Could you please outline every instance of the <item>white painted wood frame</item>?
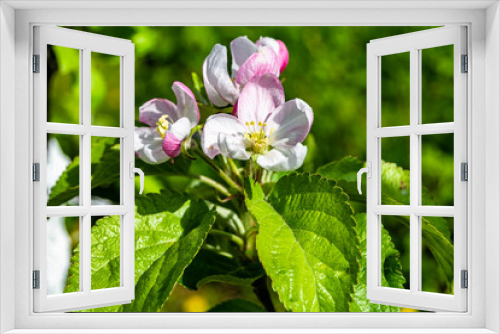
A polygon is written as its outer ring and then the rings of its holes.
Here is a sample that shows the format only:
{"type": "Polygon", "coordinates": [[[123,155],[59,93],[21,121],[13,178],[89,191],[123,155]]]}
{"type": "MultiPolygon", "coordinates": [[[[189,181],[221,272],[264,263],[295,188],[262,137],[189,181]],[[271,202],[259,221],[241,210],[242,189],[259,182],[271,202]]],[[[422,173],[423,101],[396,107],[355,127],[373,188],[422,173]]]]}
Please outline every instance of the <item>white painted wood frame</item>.
{"type": "Polygon", "coordinates": [[[247,1],[75,1],[7,1],[0,2],[0,62],[2,73],[0,77],[1,113],[0,134],[1,232],[0,264],[2,273],[0,280],[0,331],[18,334],[51,333],[309,333],[498,333],[500,329],[500,230],[498,222],[500,215],[500,149],[499,113],[500,99],[500,13],[498,1],[247,1]],[[32,256],[32,190],[31,173],[32,151],[32,102],[27,97],[31,96],[31,50],[32,27],[37,24],[64,25],[108,25],[125,26],[156,25],[165,26],[213,25],[378,26],[398,25],[415,26],[466,25],[469,29],[469,109],[467,126],[469,135],[469,172],[468,233],[469,268],[468,311],[463,313],[383,314],[149,314],[86,314],[34,313],[31,284],[32,256]],[[15,109],[15,126],[13,130],[10,120],[15,109]],[[14,135],[16,145],[10,143],[14,135]],[[11,192],[15,185],[15,198],[11,192]]]}
{"type": "Polygon", "coordinates": [[[134,200],[134,179],[130,177],[129,166],[134,163],[134,46],[131,41],[55,27],[38,26],[34,28],[34,52],[40,56],[39,73],[33,74],[34,104],[34,140],[33,161],[40,164],[40,181],[34,183],[34,270],[40,270],[40,289],[34,289],[34,312],[70,311],[108,305],[129,303],[134,297],[135,288],[134,267],[134,200]],[[49,217],[79,217],[80,226],[79,259],[79,269],[80,291],[55,295],[47,295],[47,263],[46,232],[49,217]],[[79,124],[47,123],[47,49],[49,45],[78,49],[80,62],[79,87],[79,124]],[[57,134],[78,135],[80,144],[79,191],[79,206],[47,206],[46,174],[47,168],[47,133],[57,134]],[[120,286],[115,288],[92,290],[91,285],[91,216],[120,215],[120,286]],[[120,57],[120,126],[115,128],[91,125],[91,52],[101,53],[120,57]],[[91,140],[92,136],[120,137],[120,191],[121,203],[117,205],[91,205],[91,140]]]}
{"type": "Polygon", "coordinates": [[[367,296],[371,302],[425,310],[466,311],[467,290],[461,288],[461,270],[467,270],[467,182],[461,181],[461,163],[467,163],[467,134],[466,130],[467,110],[467,73],[461,73],[461,55],[467,55],[467,47],[466,26],[453,26],[433,29],[370,41],[367,47],[367,160],[372,165],[372,176],[367,181],[367,296]],[[422,291],[422,249],[421,220],[422,216],[454,217],[454,294],[433,293],[422,291]],[[454,92],[453,104],[454,116],[453,123],[422,124],[421,64],[422,50],[453,44],[454,92]],[[421,135],[454,133],[454,207],[422,206],[421,153],[421,135]],[[410,216],[410,289],[402,289],[383,287],[381,278],[382,268],[381,221],[383,215],[410,216]],[[382,56],[408,52],[410,56],[409,68],[410,74],[410,102],[409,111],[410,125],[398,127],[382,127],[382,80],[381,76],[382,56]],[[382,192],[381,187],[381,152],[382,138],[395,136],[410,137],[410,205],[381,205],[382,192]]]}

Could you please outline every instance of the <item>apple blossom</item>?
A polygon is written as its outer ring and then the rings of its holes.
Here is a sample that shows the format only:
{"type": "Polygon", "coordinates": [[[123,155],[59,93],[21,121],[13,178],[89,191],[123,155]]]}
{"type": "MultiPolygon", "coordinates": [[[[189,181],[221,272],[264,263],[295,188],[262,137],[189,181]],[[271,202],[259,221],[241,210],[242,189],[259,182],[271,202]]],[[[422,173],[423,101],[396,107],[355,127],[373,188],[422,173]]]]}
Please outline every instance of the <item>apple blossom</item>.
{"type": "Polygon", "coordinates": [[[230,77],[227,70],[227,51],[226,47],[219,44],[215,45],[210,53],[205,60],[203,66],[203,78],[206,91],[211,102],[218,107],[223,107],[229,104],[235,105],[241,90],[248,81],[255,76],[268,73],[279,76],[289,62],[288,50],[283,42],[267,37],[261,37],[255,44],[246,37],[238,37],[231,42],[232,64],[232,74],[230,77]]]}
{"type": "Polygon", "coordinates": [[[134,148],[138,157],[145,162],[152,164],[156,164],[164,162],[179,155],[181,150],[181,144],[190,134],[192,129],[198,124],[200,116],[196,100],[193,94],[189,88],[180,82],[174,82],[172,88],[177,99],[177,105],[166,99],[152,99],[141,106],[139,110],[139,121],[148,125],[150,127],[135,127],[135,141],[134,148]]]}
{"type": "Polygon", "coordinates": [[[309,133],[313,120],[313,112],[309,105],[300,99],[296,99],[285,102],[284,90],[277,76],[270,74],[264,74],[253,78],[245,85],[239,97],[237,115],[217,114],[210,116],[204,125],[202,139],[202,147],[205,154],[212,159],[219,154],[232,159],[247,160],[254,156],[258,165],[266,169],[274,171],[288,171],[297,169],[301,166],[307,153],[307,149],[302,143],[309,133]]]}

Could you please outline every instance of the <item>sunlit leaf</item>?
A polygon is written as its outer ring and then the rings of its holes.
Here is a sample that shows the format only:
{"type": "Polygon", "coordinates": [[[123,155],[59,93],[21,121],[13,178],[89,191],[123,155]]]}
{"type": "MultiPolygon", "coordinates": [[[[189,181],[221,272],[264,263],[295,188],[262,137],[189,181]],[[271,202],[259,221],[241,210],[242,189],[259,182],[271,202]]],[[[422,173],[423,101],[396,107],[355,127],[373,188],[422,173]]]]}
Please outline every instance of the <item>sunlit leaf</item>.
{"type": "MultiPolygon", "coordinates": [[[[165,190],[160,194],[149,194],[136,199],[135,230],[135,264],[136,298],[133,304],[88,310],[93,312],[114,311],[158,311],[166,299],[170,294],[173,287],[185,269],[196,255],[207,235],[209,230],[215,219],[215,214],[203,201],[191,199],[184,195],[165,190]]],[[[107,248],[106,256],[97,256],[92,258],[92,283],[101,288],[112,286],[116,286],[116,280],[119,275],[119,267],[112,264],[119,261],[120,248],[119,235],[113,232],[119,227],[119,216],[112,216],[98,220],[96,225],[92,229],[92,248],[107,248]]],[[[79,291],[79,249],[76,248],[72,261],[66,292],[79,291]]]]}
{"type": "MultiPolygon", "coordinates": [[[[453,266],[454,248],[451,239],[451,233],[446,220],[440,217],[422,217],[422,240],[428,247],[445,274],[448,283],[453,282],[453,266]]],[[[353,157],[346,157],[338,161],[333,162],[319,168],[318,173],[327,178],[339,181],[339,185],[344,189],[351,199],[351,204],[354,201],[362,201],[364,204],[366,200],[366,178],[363,176],[363,195],[359,195],[357,191],[357,181],[356,176],[357,172],[360,168],[364,167],[364,163],[357,158],[353,157]]],[[[410,172],[400,167],[393,163],[386,162],[382,162],[381,167],[381,183],[384,188],[384,192],[382,198],[382,204],[387,205],[409,205],[409,188],[410,172]]],[[[427,204],[434,203],[424,188],[422,194],[423,200],[427,204]]],[[[401,221],[409,227],[409,219],[401,216],[401,221]]]]}
{"type": "MultiPolygon", "coordinates": [[[[357,230],[361,240],[362,259],[361,264],[361,269],[359,273],[359,280],[354,289],[353,300],[350,304],[351,312],[399,312],[401,308],[387,305],[369,303],[367,296],[367,262],[366,258],[367,250],[366,238],[367,240],[366,221],[366,214],[362,213],[355,216],[357,223],[357,230]]],[[[382,273],[382,286],[397,288],[403,288],[405,279],[402,273],[402,268],[399,253],[395,248],[390,236],[387,230],[382,229],[382,239],[381,260],[384,265],[384,270],[382,273]]]]}
{"type": "Polygon", "coordinates": [[[281,178],[273,189],[267,202],[259,184],[249,180],[245,185],[247,207],[255,217],[259,227],[257,238],[257,248],[260,259],[268,275],[272,280],[272,287],[279,295],[281,301],[288,310],[299,312],[339,311],[344,312],[349,311],[349,305],[359,269],[359,260],[361,256],[353,211],[347,200],[347,196],[335,183],[318,175],[301,174],[293,174],[281,178]]]}

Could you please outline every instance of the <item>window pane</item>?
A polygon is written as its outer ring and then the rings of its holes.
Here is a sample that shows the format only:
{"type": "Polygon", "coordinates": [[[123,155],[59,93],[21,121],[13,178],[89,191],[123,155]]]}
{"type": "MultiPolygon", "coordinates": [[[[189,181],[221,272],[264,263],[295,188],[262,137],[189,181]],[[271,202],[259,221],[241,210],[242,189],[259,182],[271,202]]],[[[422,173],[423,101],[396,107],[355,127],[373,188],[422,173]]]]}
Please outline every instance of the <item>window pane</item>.
{"type": "Polygon", "coordinates": [[[410,52],[381,56],[381,121],[383,127],[409,125],[410,120],[410,52]]]}
{"type": "MultiPolygon", "coordinates": [[[[78,281],[74,284],[74,288],[79,286],[78,280],[79,278],[78,272],[74,273],[68,271],[70,267],[71,263],[79,263],[79,253],[77,247],[80,236],[80,217],[52,217],[47,220],[46,238],[47,250],[47,295],[53,295],[80,291],[75,289],[65,289],[68,285],[68,279],[73,279],[78,281]]],[[[78,267],[73,267],[72,270],[77,270],[78,267]]]]}
{"type": "Polygon", "coordinates": [[[120,138],[97,137],[95,136],[91,138],[92,180],[92,188],[91,192],[92,200],[92,205],[117,205],[121,203],[120,184],[120,171],[121,167],[120,162],[120,138]]]}
{"type": "MultiPolygon", "coordinates": [[[[440,293],[453,294],[453,263],[454,256],[453,251],[444,251],[440,254],[434,255],[424,241],[428,240],[424,235],[422,247],[422,291],[440,293]],[[446,262],[446,266],[440,264],[436,259],[437,255],[441,257],[441,262],[446,262]],[[447,256],[443,256],[443,254],[447,254],[447,256]]],[[[453,250],[454,219],[451,217],[441,218],[443,217],[422,217],[423,220],[427,220],[432,225],[438,228],[445,236],[447,240],[449,249],[453,250]]]]}
{"type": "Polygon", "coordinates": [[[381,252],[382,286],[397,288],[410,289],[410,233],[409,224],[410,218],[407,216],[382,216],[382,243],[381,252]],[[389,282],[395,282],[399,280],[395,277],[401,276],[401,273],[406,281],[401,284],[389,284],[389,282]],[[383,234],[388,234],[389,238],[383,234]]]}
{"type": "Polygon", "coordinates": [[[91,91],[92,125],[120,127],[120,57],[93,52],[91,54],[91,91]]]}
{"type": "Polygon", "coordinates": [[[80,205],[79,194],[80,177],[79,160],[79,151],[80,139],[78,135],[47,134],[47,166],[46,171],[47,193],[47,206],[71,205],[80,205]]]}
{"type": "Polygon", "coordinates": [[[121,216],[93,216],[91,219],[92,230],[91,239],[91,266],[92,278],[100,278],[91,280],[91,289],[95,290],[114,287],[120,287],[120,240],[121,216]],[[100,226],[106,226],[102,233],[100,233],[100,226]]]}
{"type": "Polygon", "coordinates": [[[422,77],[421,81],[422,103],[422,123],[453,122],[454,104],[454,61],[453,63],[454,54],[453,45],[452,45],[421,50],[422,77]]]}
{"type": "Polygon", "coordinates": [[[80,101],[79,97],[80,93],[79,72],[80,65],[79,64],[80,50],[57,46],[47,45],[47,122],[53,122],[78,124],[80,121],[80,101]]]}
{"type": "Polygon", "coordinates": [[[381,193],[382,197],[381,202],[384,205],[410,205],[410,177],[409,173],[410,159],[410,137],[390,137],[381,139],[381,156],[383,161],[381,168],[381,193]]]}
{"type": "Polygon", "coordinates": [[[439,134],[437,135],[424,135],[421,140],[422,144],[421,154],[422,152],[422,205],[429,205],[454,206],[454,134],[439,134]]]}

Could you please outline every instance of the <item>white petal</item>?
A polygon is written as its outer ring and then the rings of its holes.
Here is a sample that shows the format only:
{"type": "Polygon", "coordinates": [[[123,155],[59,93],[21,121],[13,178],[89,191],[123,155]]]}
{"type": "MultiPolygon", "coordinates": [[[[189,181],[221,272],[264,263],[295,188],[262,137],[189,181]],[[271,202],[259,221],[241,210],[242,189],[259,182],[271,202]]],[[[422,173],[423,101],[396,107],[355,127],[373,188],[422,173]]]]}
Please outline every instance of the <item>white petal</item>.
{"type": "Polygon", "coordinates": [[[174,82],[172,88],[176,96],[177,100],[177,108],[178,118],[174,119],[174,122],[181,118],[186,117],[190,122],[192,127],[197,126],[200,116],[199,111],[195,97],[191,90],[181,82],[174,82]]]}
{"type": "Polygon", "coordinates": [[[263,155],[261,155],[257,158],[257,162],[262,168],[267,169],[273,171],[291,171],[297,169],[301,167],[307,153],[307,147],[299,143],[294,146],[281,145],[276,147],[263,155]]]}
{"type": "Polygon", "coordinates": [[[250,145],[248,141],[244,137],[241,133],[236,134],[234,133],[230,134],[224,133],[219,133],[218,143],[221,154],[226,157],[233,159],[243,160],[247,160],[252,156],[247,150],[250,145]]]}
{"type": "Polygon", "coordinates": [[[223,107],[229,103],[234,105],[239,95],[239,91],[233,83],[227,72],[227,51],[226,47],[218,44],[216,44],[209,55],[205,60],[203,66],[203,78],[208,97],[216,106],[223,107]]]}
{"type": "Polygon", "coordinates": [[[271,47],[276,54],[279,55],[279,51],[280,47],[278,42],[274,39],[269,37],[261,37],[257,43],[255,43],[259,46],[267,46],[271,47]]]}
{"type": "Polygon", "coordinates": [[[232,77],[235,78],[239,68],[251,55],[257,51],[258,47],[251,41],[245,36],[241,37],[238,37],[231,42],[232,64],[232,77]]]}
{"type": "Polygon", "coordinates": [[[143,127],[136,127],[134,134],[134,149],[138,157],[142,160],[150,164],[157,164],[162,163],[170,159],[162,149],[162,137],[155,128],[143,127]]]}
{"type": "Polygon", "coordinates": [[[229,134],[237,134],[243,136],[247,128],[234,116],[225,114],[216,114],[209,117],[205,123],[202,136],[202,147],[205,154],[212,159],[217,155],[221,153],[219,146],[219,139],[220,133],[229,134]]]}
{"type": "Polygon", "coordinates": [[[169,127],[168,131],[173,133],[173,134],[179,141],[183,141],[184,140],[190,135],[191,129],[191,123],[189,119],[185,117],[183,117],[169,127]]]}
{"type": "Polygon", "coordinates": [[[270,144],[274,146],[282,144],[293,146],[304,141],[308,134],[313,121],[313,112],[309,105],[300,99],[293,99],[295,100],[288,101],[276,109],[271,115],[268,121],[268,129],[273,129],[273,132],[269,139],[270,144]]]}

